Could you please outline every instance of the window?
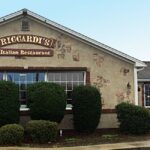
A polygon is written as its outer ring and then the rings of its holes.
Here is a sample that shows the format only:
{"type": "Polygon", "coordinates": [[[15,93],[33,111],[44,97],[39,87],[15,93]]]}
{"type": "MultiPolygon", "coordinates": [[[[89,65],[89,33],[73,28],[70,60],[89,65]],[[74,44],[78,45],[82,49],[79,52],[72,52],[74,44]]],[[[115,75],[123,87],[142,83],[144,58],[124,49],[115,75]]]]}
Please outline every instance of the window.
{"type": "Polygon", "coordinates": [[[19,87],[19,97],[22,111],[23,110],[28,110],[26,109],[27,99],[27,87],[31,84],[38,82],[44,81],[47,82],[52,82],[61,85],[64,89],[67,95],[67,109],[73,108],[72,107],[72,92],[74,88],[75,87],[79,85],[84,85],[85,83],[85,72],[83,71],[52,71],[50,72],[12,72],[0,72],[0,80],[5,80],[15,82],[19,87]]]}
{"type": "Polygon", "coordinates": [[[22,21],[21,28],[22,31],[29,31],[30,30],[29,21],[27,19],[23,19],[22,21]]]}
{"type": "Polygon", "coordinates": [[[7,80],[10,81],[14,82],[19,85],[19,97],[21,105],[26,105],[27,101],[26,102],[27,91],[27,87],[31,84],[36,82],[45,81],[45,73],[34,72],[33,74],[33,72],[25,73],[12,73],[14,72],[10,73],[11,72],[7,73],[7,80]]]}
{"type": "Polygon", "coordinates": [[[147,106],[145,107],[150,106],[150,84],[145,84],[145,89],[144,87],[145,92],[144,101],[144,105],[147,106]]]}
{"type": "Polygon", "coordinates": [[[3,80],[3,74],[4,73],[0,72],[0,80],[3,80]]]}
{"type": "Polygon", "coordinates": [[[67,107],[70,107],[68,108],[72,107],[72,96],[71,98],[72,94],[73,88],[79,85],[84,85],[85,83],[85,79],[84,75],[85,75],[84,71],[73,71],[67,72],[63,71],[65,72],[48,72],[47,75],[47,81],[50,82],[56,83],[62,86],[64,89],[67,95],[67,107]]]}

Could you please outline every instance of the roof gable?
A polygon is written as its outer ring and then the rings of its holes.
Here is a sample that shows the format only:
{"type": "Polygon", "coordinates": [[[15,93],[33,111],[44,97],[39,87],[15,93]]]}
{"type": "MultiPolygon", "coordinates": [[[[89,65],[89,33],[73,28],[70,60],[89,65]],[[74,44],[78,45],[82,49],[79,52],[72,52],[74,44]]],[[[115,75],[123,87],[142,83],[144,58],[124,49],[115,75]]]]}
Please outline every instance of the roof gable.
{"type": "Polygon", "coordinates": [[[49,25],[57,30],[58,30],[75,38],[92,46],[102,50],[105,52],[120,58],[131,63],[134,63],[136,67],[146,67],[146,64],[143,62],[122,52],[108,46],[95,40],[88,37],[84,35],[70,29],[57,23],[50,20],[35,13],[26,9],[22,9],[22,10],[16,12],[9,15],[5,16],[1,18],[0,19],[0,24],[2,24],[16,17],[22,16],[24,15],[28,15],[44,23],[49,25]]]}

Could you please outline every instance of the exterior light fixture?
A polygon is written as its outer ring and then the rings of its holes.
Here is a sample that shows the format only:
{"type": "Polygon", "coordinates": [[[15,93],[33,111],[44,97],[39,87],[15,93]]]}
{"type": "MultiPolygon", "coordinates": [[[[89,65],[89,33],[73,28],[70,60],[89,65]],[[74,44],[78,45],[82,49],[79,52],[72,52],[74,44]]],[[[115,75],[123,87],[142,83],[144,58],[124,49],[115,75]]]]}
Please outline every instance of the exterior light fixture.
{"type": "Polygon", "coordinates": [[[127,84],[127,89],[131,89],[131,86],[129,82],[127,84]]]}

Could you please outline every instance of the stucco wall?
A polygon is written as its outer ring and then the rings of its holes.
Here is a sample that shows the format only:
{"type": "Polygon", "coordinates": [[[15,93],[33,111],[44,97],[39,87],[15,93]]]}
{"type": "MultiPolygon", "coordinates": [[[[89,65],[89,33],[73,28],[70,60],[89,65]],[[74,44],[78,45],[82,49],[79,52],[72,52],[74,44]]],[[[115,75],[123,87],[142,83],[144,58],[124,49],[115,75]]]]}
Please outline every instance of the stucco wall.
{"type": "MultiPolygon", "coordinates": [[[[0,37],[16,34],[32,34],[46,37],[50,38],[54,38],[59,41],[54,49],[53,48],[54,53],[54,57],[25,57],[17,59],[13,56],[6,56],[0,58],[0,67],[4,66],[21,67],[87,67],[88,71],[90,71],[90,76],[91,84],[96,86],[102,93],[102,97],[103,109],[114,109],[116,104],[123,101],[128,101],[134,104],[134,65],[114,55],[107,54],[104,49],[98,49],[91,46],[86,43],[80,41],[74,37],[69,36],[62,33],[52,28],[42,24],[34,20],[30,19],[30,31],[21,31],[21,19],[18,19],[0,26],[0,37]],[[128,82],[131,86],[131,89],[127,89],[128,82]]],[[[115,114],[104,114],[101,119],[101,123],[99,127],[103,128],[111,126],[112,127],[117,127],[117,122],[115,114]]],[[[7,46],[3,48],[18,48],[37,49],[39,48],[44,49],[46,48],[38,45],[28,44],[16,44],[7,46]]],[[[69,115],[66,117],[70,117],[69,115]]]]}
{"type": "MultiPolygon", "coordinates": [[[[116,114],[114,113],[112,114],[102,114],[101,117],[99,124],[97,128],[99,129],[112,128],[118,128],[119,123],[118,123],[116,114]]],[[[73,126],[73,115],[71,114],[66,114],[61,122],[58,127],[60,129],[71,129],[75,128],[73,126]]],[[[27,121],[28,122],[31,118],[28,116],[21,116],[20,118],[20,122],[24,127],[27,121]]]]}
{"type": "MultiPolygon", "coordinates": [[[[103,103],[103,108],[109,108],[113,109],[115,105],[119,102],[123,101],[127,101],[134,102],[134,74],[133,65],[122,60],[114,56],[108,54],[99,49],[97,49],[80,41],[68,36],[61,33],[48,27],[33,20],[30,20],[30,31],[25,32],[21,31],[21,20],[19,19],[8,23],[0,27],[0,37],[15,34],[32,34],[47,37],[54,38],[60,41],[54,50],[54,57],[26,57],[22,59],[15,59],[15,57],[1,57],[0,62],[0,66],[22,66],[22,67],[26,66],[31,67],[29,66],[42,67],[87,67],[90,72],[91,82],[92,85],[95,85],[101,90],[103,103]],[[130,92],[127,88],[128,81],[131,86],[130,92]]],[[[41,46],[30,44],[13,44],[15,45],[4,46],[11,48],[30,48],[34,49],[39,48],[46,48],[41,46]]]]}

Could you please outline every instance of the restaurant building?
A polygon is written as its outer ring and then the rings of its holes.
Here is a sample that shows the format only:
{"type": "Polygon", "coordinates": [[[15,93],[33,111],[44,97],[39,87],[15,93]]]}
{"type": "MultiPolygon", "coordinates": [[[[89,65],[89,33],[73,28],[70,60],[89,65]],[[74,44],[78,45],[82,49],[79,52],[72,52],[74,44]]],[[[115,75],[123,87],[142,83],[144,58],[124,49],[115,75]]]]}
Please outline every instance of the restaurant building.
{"type": "Polygon", "coordinates": [[[148,61],[143,62],[148,66],[143,68],[142,68],[140,72],[138,72],[138,101],[139,105],[144,107],[146,108],[150,108],[150,62],[148,61]]]}
{"type": "Polygon", "coordinates": [[[27,107],[26,90],[29,84],[42,81],[49,82],[53,82],[63,86],[67,95],[67,100],[66,115],[60,124],[60,128],[65,129],[73,129],[72,122],[72,105],[71,94],[74,87],[80,85],[85,85],[89,84],[97,87],[100,91],[102,95],[102,116],[98,128],[117,128],[118,126],[115,110],[115,106],[120,102],[127,101],[138,105],[137,77],[137,73],[141,68],[146,67],[145,63],[119,51],[72,30],[45,18],[26,9],[22,9],[22,10],[0,18],[0,79],[14,82],[19,85],[20,113],[22,122],[29,119],[29,110],[27,107]]]}

